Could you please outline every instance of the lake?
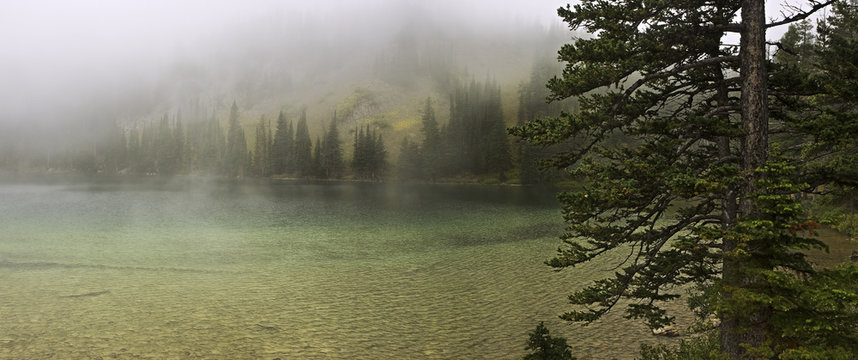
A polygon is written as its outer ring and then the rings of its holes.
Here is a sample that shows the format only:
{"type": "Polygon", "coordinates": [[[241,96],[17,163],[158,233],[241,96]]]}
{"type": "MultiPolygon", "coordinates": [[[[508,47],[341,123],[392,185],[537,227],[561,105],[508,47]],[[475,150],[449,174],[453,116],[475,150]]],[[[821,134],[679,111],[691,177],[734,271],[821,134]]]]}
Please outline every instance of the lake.
{"type": "Polygon", "coordinates": [[[413,359],[512,359],[522,357],[528,332],[543,320],[554,334],[566,336],[579,359],[633,358],[640,342],[674,341],[652,336],[641,323],[623,320],[617,311],[603,321],[584,328],[558,320],[571,289],[607,274],[611,266],[590,265],[558,273],[543,264],[557,249],[562,226],[558,204],[549,190],[528,187],[246,180],[239,182],[200,178],[49,178],[0,181],[0,359],[96,358],[152,358],[260,359],[329,358],[352,359],[406,358],[413,359]]]}

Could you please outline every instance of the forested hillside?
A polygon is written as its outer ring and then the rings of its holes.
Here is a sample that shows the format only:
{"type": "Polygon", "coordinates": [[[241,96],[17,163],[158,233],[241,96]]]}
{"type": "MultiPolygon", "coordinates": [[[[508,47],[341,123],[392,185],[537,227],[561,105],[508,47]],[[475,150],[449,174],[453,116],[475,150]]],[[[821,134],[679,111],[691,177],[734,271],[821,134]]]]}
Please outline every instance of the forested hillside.
{"type": "MultiPolygon", "coordinates": [[[[122,92],[92,99],[89,109],[59,115],[86,118],[71,125],[37,128],[20,124],[3,132],[4,141],[0,153],[0,168],[16,171],[62,171],[159,175],[193,174],[204,175],[436,180],[444,178],[487,178],[519,181],[520,145],[506,134],[505,128],[546,112],[544,83],[557,71],[552,54],[570,35],[559,25],[518,18],[492,25],[471,24],[430,5],[400,3],[371,6],[368,12],[406,14],[386,17],[320,19],[309,13],[300,17],[277,13],[212,34],[176,59],[160,71],[156,81],[128,83],[122,92]]],[[[524,182],[536,182],[533,175],[525,175],[524,182]]],[[[524,157],[531,157],[532,150],[524,150],[524,157]]]]}

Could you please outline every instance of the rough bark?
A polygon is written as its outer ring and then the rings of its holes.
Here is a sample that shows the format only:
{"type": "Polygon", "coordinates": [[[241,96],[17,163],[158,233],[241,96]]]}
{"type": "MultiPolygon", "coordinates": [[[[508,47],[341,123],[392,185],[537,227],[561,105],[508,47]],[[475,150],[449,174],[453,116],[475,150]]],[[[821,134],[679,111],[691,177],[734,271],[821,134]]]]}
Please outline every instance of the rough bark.
{"type": "MultiPolygon", "coordinates": [[[[759,175],[755,170],[766,164],[768,137],[768,118],[765,47],[765,0],[743,0],[741,17],[743,26],[740,43],[740,74],[742,78],[741,103],[741,115],[745,134],[742,149],[742,168],[747,177],[747,185],[741,190],[739,208],[739,218],[756,215],[757,210],[750,196],[756,191],[755,184],[759,175]]],[[[743,344],[753,347],[761,346],[765,340],[763,327],[769,312],[767,309],[745,309],[749,313],[724,316],[721,323],[722,349],[731,358],[741,358],[745,352],[743,344]],[[746,331],[738,331],[741,326],[746,331]]],[[[726,287],[750,287],[753,280],[742,275],[741,269],[744,264],[727,256],[723,268],[723,279],[726,287]]],[[[735,249],[737,243],[725,240],[724,249],[727,253],[735,249]]]]}

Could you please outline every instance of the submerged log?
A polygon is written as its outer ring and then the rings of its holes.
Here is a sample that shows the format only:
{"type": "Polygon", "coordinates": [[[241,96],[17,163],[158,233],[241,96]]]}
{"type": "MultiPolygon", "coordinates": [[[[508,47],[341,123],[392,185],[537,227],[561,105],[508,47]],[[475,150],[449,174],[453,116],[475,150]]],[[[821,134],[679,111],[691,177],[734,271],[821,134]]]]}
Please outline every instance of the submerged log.
{"type": "Polygon", "coordinates": [[[86,293],[61,296],[63,298],[73,298],[92,297],[97,296],[109,293],[111,291],[107,290],[103,290],[105,291],[90,292],[86,293]]]}

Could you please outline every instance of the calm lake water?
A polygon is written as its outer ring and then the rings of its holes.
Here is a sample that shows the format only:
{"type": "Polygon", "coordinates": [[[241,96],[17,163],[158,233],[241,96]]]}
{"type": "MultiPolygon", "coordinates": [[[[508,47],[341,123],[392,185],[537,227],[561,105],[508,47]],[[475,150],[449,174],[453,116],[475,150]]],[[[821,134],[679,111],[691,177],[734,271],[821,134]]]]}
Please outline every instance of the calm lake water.
{"type": "Polygon", "coordinates": [[[275,181],[230,181],[188,178],[124,180],[104,179],[4,180],[0,184],[0,359],[166,358],[245,359],[305,358],[514,359],[523,355],[527,333],[543,320],[555,334],[566,336],[579,359],[633,358],[640,342],[669,341],[651,336],[640,323],[622,320],[619,312],[587,328],[559,321],[569,290],[604,275],[610,266],[587,266],[556,273],[542,263],[554,253],[562,227],[559,209],[550,191],[532,188],[461,185],[424,185],[275,181]]]}

